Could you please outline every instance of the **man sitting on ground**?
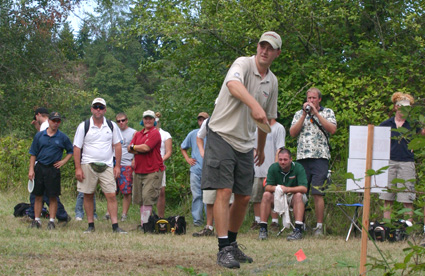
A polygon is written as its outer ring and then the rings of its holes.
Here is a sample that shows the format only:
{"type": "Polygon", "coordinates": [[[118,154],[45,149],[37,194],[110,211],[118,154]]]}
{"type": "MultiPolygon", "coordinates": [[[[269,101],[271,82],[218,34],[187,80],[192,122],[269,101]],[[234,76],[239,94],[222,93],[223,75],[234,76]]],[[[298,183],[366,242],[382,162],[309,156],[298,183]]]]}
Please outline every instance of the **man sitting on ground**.
{"type": "Polygon", "coordinates": [[[287,197],[288,206],[292,207],[293,209],[295,220],[295,228],[292,234],[287,237],[287,241],[302,239],[303,220],[306,202],[307,202],[308,183],[305,171],[302,165],[296,162],[293,162],[291,152],[285,148],[280,148],[278,155],[278,162],[271,165],[268,171],[266,185],[261,204],[260,217],[260,226],[259,239],[262,240],[267,239],[268,234],[267,229],[267,220],[271,210],[274,205],[274,193],[278,186],[287,197]]]}

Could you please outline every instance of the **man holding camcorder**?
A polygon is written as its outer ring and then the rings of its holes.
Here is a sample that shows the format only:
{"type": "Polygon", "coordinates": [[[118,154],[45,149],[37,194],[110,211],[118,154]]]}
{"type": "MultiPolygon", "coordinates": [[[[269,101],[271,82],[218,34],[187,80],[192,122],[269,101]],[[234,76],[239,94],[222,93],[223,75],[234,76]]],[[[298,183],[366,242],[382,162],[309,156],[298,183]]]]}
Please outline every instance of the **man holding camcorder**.
{"type": "Polygon", "coordinates": [[[290,134],[293,138],[298,136],[297,155],[297,162],[301,163],[304,167],[314,200],[317,225],[313,232],[315,236],[323,235],[324,201],[324,195],[322,187],[328,175],[330,155],[329,135],[335,133],[337,128],[337,122],[333,110],[320,106],[322,95],[319,89],[312,87],[307,92],[307,100],[303,105],[303,109],[295,113],[290,130],[290,134]]]}

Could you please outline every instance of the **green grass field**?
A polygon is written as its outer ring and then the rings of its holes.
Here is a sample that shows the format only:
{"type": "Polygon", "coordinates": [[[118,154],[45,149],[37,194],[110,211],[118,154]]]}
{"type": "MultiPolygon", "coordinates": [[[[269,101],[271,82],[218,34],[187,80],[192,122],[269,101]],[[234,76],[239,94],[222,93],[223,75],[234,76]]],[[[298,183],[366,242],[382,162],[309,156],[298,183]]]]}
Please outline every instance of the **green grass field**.
{"type": "MultiPolygon", "coordinates": [[[[127,235],[113,234],[109,221],[102,220],[96,221],[96,232],[92,234],[82,233],[87,227],[87,220],[79,222],[73,220],[65,226],[59,226],[51,232],[46,229],[48,220],[43,219],[43,229],[30,229],[28,219],[13,217],[13,207],[20,202],[28,202],[28,192],[23,191],[11,191],[0,194],[0,275],[358,275],[359,268],[361,239],[352,237],[347,243],[344,236],[328,236],[318,239],[307,234],[303,240],[296,242],[287,242],[285,238],[291,231],[287,230],[279,237],[272,233],[267,241],[257,241],[258,231],[247,230],[251,221],[246,221],[238,237],[238,242],[247,248],[243,251],[254,259],[253,264],[241,264],[241,268],[237,270],[224,269],[216,265],[217,241],[214,237],[196,238],[192,237],[193,232],[199,230],[191,225],[189,217],[187,234],[183,236],[146,234],[136,231],[136,227],[139,222],[138,208],[132,207],[129,220],[119,224],[122,228],[128,231],[127,235]],[[308,259],[298,263],[294,254],[301,248],[308,259]]],[[[391,243],[386,242],[378,244],[390,263],[402,262],[406,255],[403,251],[408,242],[391,243]]],[[[368,242],[368,263],[373,263],[372,257],[381,258],[372,242],[368,242]]],[[[75,199],[70,197],[62,198],[68,212],[73,216],[75,199]]],[[[97,201],[99,218],[103,216],[106,208],[104,201],[100,196],[97,201]]],[[[367,275],[384,275],[385,271],[376,269],[368,271],[367,275]]]]}

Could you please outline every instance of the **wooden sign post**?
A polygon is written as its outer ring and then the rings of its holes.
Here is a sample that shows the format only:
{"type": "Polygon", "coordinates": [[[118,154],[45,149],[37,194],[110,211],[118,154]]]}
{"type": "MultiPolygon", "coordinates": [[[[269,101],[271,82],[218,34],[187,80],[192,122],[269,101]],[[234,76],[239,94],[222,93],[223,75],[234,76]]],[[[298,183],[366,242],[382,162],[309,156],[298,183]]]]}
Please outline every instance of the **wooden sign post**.
{"type": "MultiPolygon", "coordinates": [[[[371,177],[367,175],[365,179],[364,196],[363,204],[362,233],[361,249],[360,264],[360,275],[366,275],[366,265],[367,253],[368,231],[369,223],[370,201],[370,197],[371,177]]],[[[366,161],[366,171],[372,168],[373,149],[374,129],[374,125],[369,124],[368,127],[367,148],[366,161]]]]}

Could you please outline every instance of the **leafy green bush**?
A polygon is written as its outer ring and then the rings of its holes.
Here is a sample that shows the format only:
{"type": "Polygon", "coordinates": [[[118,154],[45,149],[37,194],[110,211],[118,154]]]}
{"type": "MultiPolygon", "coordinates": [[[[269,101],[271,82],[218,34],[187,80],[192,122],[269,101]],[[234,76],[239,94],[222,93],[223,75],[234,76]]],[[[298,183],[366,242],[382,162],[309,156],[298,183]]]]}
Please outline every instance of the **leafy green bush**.
{"type": "Polygon", "coordinates": [[[21,185],[26,185],[28,180],[29,154],[29,148],[31,144],[31,140],[27,139],[20,139],[13,136],[7,136],[5,137],[0,137],[0,190],[4,190],[14,188],[21,185]]]}

